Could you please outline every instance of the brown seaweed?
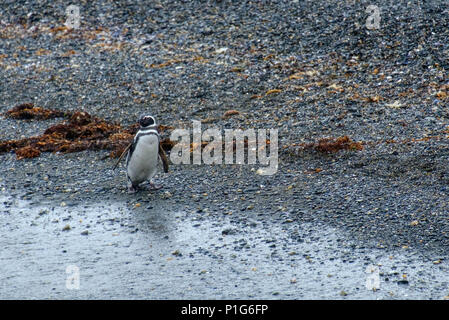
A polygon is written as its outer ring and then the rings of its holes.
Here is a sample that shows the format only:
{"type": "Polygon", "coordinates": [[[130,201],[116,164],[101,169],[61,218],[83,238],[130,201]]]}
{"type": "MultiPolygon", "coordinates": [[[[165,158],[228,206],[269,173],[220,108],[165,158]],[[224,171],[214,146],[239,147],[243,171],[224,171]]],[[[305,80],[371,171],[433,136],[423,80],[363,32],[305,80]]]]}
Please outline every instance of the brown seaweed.
{"type": "Polygon", "coordinates": [[[78,111],[71,114],[62,112],[35,107],[31,104],[23,104],[13,108],[5,113],[5,116],[17,119],[36,119],[40,120],[58,116],[70,117],[67,119],[46,129],[42,135],[16,140],[0,141],[0,153],[15,151],[17,159],[21,159],[37,157],[43,152],[58,152],[65,153],[78,152],[86,150],[111,150],[110,157],[115,157],[119,155],[129,143],[132,140],[135,129],[135,125],[131,126],[127,129],[123,129],[119,124],[111,123],[99,118],[92,116],[88,113],[83,111],[78,111]]]}
{"type": "Polygon", "coordinates": [[[3,114],[9,118],[26,120],[33,119],[43,120],[48,119],[63,117],[67,116],[67,113],[59,110],[45,109],[41,107],[37,107],[32,103],[24,103],[14,107],[3,114]]]}

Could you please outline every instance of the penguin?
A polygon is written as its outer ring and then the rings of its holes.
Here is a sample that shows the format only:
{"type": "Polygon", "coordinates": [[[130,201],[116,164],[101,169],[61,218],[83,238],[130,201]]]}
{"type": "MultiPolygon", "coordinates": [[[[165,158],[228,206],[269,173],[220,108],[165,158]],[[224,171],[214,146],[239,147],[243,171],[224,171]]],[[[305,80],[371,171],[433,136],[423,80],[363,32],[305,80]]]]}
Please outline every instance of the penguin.
{"type": "Polygon", "coordinates": [[[157,172],[157,166],[159,157],[161,158],[165,172],[168,172],[168,160],[160,144],[160,137],[155,119],[155,118],[149,115],[142,115],[139,120],[140,127],[134,138],[132,143],[127,148],[126,166],[128,183],[128,189],[129,193],[136,193],[139,189],[139,185],[148,180],[152,189],[159,189],[163,186],[157,186],[152,183],[151,180],[157,172]]]}

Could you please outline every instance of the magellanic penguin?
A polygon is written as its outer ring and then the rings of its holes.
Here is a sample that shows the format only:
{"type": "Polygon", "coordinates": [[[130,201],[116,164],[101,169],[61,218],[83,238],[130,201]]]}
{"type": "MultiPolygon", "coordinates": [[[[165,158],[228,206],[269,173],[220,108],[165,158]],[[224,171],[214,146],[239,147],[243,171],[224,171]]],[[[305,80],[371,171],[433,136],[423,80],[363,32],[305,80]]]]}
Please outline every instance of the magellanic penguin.
{"type": "Polygon", "coordinates": [[[161,157],[165,173],[168,172],[168,160],[160,144],[160,137],[154,117],[147,115],[140,116],[139,123],[140,127],[128,149],[126,161],[128,185],[128,189],[131,194],[138,191],[140,184],[146,181],[150,181],[150,186],[154,189],[159,189],[161,186],[155,186],[151,181],[157,171],[158,158],[161,157]]]}

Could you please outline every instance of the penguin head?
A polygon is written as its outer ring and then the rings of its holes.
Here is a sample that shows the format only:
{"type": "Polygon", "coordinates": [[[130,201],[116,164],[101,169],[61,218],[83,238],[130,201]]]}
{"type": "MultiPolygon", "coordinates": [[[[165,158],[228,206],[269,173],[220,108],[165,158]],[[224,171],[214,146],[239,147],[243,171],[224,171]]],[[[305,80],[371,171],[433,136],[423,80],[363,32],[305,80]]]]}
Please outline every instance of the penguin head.
{"type": "Polygon", "coordinates": [[[153,117],[149,115],[142,115],[139,120],[139,124],[141,128],[151,127],[152,126],[156,126],[156,122],[154,118],[155,117],[153,117]]]}

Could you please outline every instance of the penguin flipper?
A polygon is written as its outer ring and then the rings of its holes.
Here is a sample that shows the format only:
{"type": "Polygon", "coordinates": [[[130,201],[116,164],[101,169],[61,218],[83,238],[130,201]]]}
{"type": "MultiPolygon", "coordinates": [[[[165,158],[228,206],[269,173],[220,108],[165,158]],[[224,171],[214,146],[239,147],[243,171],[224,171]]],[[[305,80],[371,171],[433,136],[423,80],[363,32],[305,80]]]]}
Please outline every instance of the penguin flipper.
{"type": "Polygon", "coordinates": [[[159,148],[158,152],[162,162],[164,171],[166,173],[168,173],[169,169],[169,162],[164,150],[163,151],[162,145],[163,144],[159,143],[159,148]]]}
{"type": "Polygon", "coordinates": [[[113,170],[115,170],[119,163],[127,152],[128,152],[132,145],[132,143],[130,143],[125,149],[122,153],[119,158],[115,164],[113,168],[113,170]]]}

